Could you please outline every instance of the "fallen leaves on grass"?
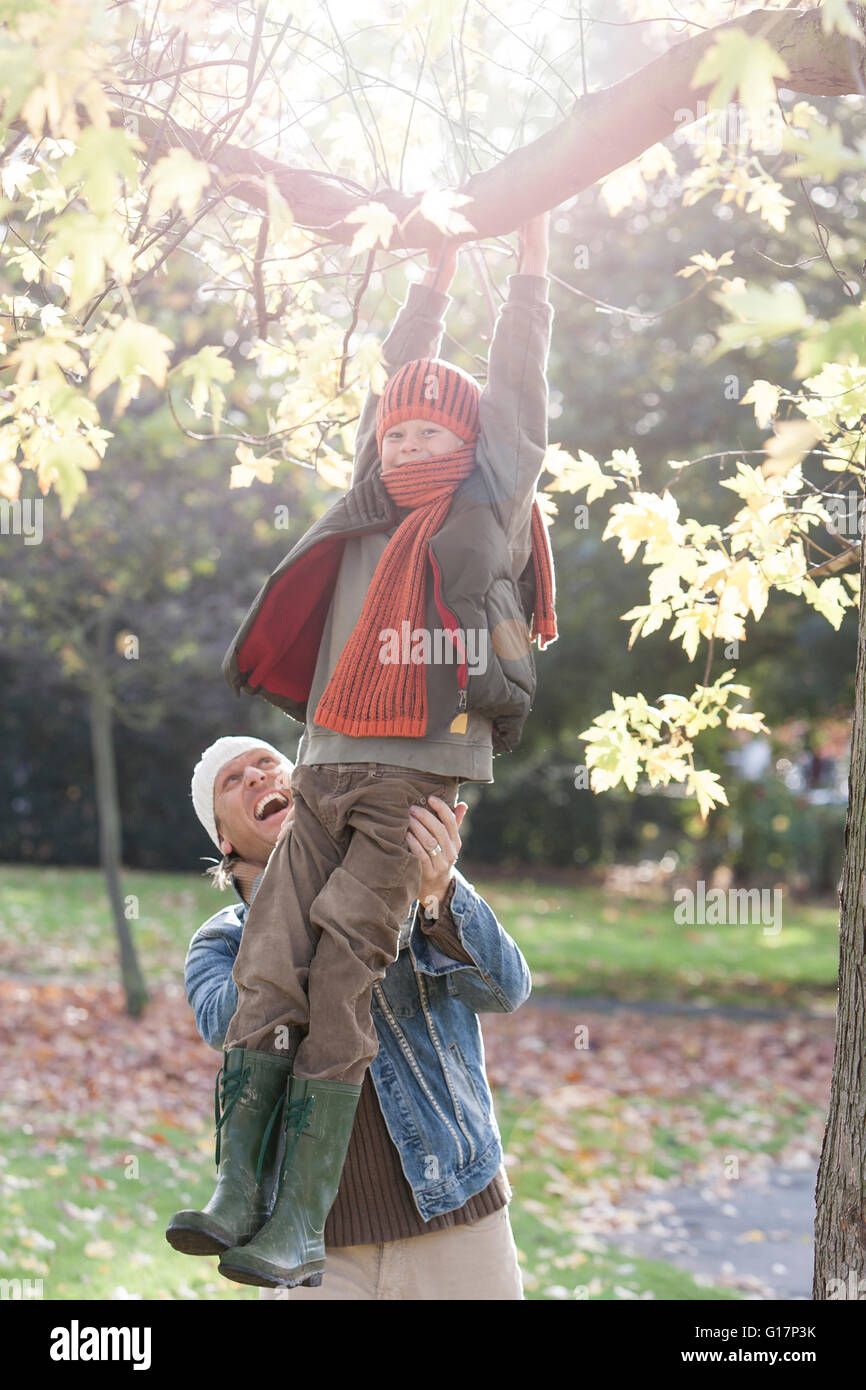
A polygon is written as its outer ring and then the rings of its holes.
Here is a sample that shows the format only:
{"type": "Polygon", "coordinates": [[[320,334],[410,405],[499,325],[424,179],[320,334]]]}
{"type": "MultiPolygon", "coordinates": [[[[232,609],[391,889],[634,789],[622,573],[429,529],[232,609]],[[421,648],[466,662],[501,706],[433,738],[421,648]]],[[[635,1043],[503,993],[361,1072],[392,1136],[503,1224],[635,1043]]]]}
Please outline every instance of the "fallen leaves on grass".
{"type": "Polygon", "coordinates": [[[88,1113],[109,1116],[111,1133],[128,1136],[131,1146],[151,1147],[168,1143],[161,1127],[197,1130],[212,1111],[213,1084],[222,1057],[199,1038],[183,990],[176,986],[156,990],[141,1019],[133,1020],[125,1012],[121,987],[108,984],[49,984],[0,981],[0,1089],[8,1117],[31,1123],[34,1139],[72,1135],[85,1137],[91,1129],[88,1113]]]}
{"type": "MultiPolygon", "coordinates": [[[[598,1238],[633,1230],[636,1222],[625,1198],[630,1190],[663,1190],[667,1180],[700,1173],[733,1152],[747,1168],[768,1161],[815,1166],[828,1102],[833,1049],[833,1019],[746,1020],[715,1015],[662,1015],[627,1009],[610,1012],[528,1005],[511,1014],[481,1014],[488,1074],[498,1108],[511,1122],[501,1126],[507,1168],[518,1180],[531,1179],[520,1200],[552,1232],[571,1234],[567,1264],[576,1267],[598,1238]],[[658,1159],[669,1164],[660,1176],[658,1159]]],[[[158,987],[140,1020],[128,1018],[119,986],[1,981],[0,986],[0,1092],[6,1121],[28,1134],[30,1151],[45,1154],[58,1179],[63,1138],[78,1137],[95,1149],[107,1135],[122,1138],[131,1153],[159,1151],[179,1180],[186,1181],[194,1152],[212,1148],[200,1133],[211,1126],[213,1083],[222,1056],[200,1039],[181,987],[158,987]],[[190,1131],[190,1144],[176,1146],[165,1130],[190,1131]]],[[[68,1220],[89,1221],[95,1211],[60,1203],[68,1220]]],[[[86,1250],[94,1260],[108,1256],[99,1237],[86,1250]]]]}
{"type": "MultiPolygon", "coordinates": [[[[547,1136],[555,1146],[572,1142],[567,1122],[575,1111],[598,1112],[613,1098],[639,1100],[642,1106],[620,1116],[632,1128],[653,1123],[652,1099],[668,1103],[654,1118],[675,1125],[683,1144],[706,1137],[707,1118],[689,1102],[709,1091],[722,1105],[717,1129],[755,1143],[767,1138],[781,1097],[793,1097],[823,1113],[828,1100],[833,1047],[833,1020],[746,1020],[715,1015],[658,1015],[629,1010],[593,1013],[581,1007],[557,1009],[527,1004],[511,1015],[481,1014],[489,1081],[532,1105],[542,1099],[547,1136]]],[[[181,987],[158,988],[140,1020],[126,1016],[120,986],[105,984],[49,984],[0,981],[0,1091],[9,1107],[38,1132],[77,1132],[86,1111],[110,1115],[116,1133],[128,1132],[139,1144],[166,1146],[165,1127],[198,1130],[211,1111],[214,1078],[222,1057],[200,1039],[181,987]]]]}

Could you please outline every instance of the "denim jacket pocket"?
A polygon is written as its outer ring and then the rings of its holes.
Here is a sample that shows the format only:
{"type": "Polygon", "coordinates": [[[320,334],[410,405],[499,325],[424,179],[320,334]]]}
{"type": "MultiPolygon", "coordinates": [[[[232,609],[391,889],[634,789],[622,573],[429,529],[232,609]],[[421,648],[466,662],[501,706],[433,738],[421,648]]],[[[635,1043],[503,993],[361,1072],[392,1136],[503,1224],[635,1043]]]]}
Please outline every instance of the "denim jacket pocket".
{"type": "Polygon", "coordinates": [[[467,1118],[473,1118],[480,1126],[486,1126],[491,1118],[488,1103],[480,1095],[459,1046],[455,1041],[448,1045],[449,1071],[458,1098],[467,1118]]]}

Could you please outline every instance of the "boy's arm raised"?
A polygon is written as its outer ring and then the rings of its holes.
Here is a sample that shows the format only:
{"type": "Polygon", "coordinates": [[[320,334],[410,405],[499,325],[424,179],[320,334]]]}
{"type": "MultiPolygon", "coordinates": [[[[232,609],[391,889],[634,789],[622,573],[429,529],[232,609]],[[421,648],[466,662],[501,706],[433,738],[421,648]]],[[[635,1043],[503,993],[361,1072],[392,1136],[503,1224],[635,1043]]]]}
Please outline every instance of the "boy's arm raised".
{"type": "MultiPolygon", "coordinates": [[[[383,343],[383,360],[389,378],[404,364],[415,359],[438,356],[444,327],[444,318],[451,300],[447,292],[456,266],[456,250],[448,249],[436,265],[431,260],[422,282],[410,284],[405,300],[389,333],[383,343]]],[[[356,483],[371,473],[378,459],[376,436],[376,414],[379,397],[368,391],[359,422],[356,438],[352,484],[356,483]]]]}
{"type": "Polygon", "coordinates": [[[488,378],[480,403],[481,430],[476,451],[477,463],[486,480],[499,521],[505,531],[519,571],[531,553],[530,530],[531,507],[547,446],[548,393],[547,368],[553,312],[547,296],[548,214],[543,214],[521,228],[521,258],[518,272],[509,277],[509,297],[499,312],[489,353],[488,378]]]}

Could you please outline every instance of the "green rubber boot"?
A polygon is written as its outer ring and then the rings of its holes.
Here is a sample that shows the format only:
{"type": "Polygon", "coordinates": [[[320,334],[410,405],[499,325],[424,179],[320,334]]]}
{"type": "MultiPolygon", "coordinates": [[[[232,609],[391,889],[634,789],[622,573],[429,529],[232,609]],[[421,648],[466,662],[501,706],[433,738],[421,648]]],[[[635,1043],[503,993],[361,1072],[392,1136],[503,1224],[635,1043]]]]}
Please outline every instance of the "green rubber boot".
{"type": "Polygon", "coordinates": [[[271,1216],[247,1245],[227,1250],[220,1257],[219,1272],[235,1282],[269,1287],[320,1286],[325,1266],[324,1229],[327,1216],[336,1198],[362,1086],[332,1081],[308,1080],[292,1076],[286,1115],[286,1143],[281,1179],[271,1216]]]}
{"type": "Polygon", "coordinates": [[[276,1121],[286,1101],[292,1061],[261,1051],[231,1048],[224,1052],[224,1063],[217,1077],[214,1094],[216,1135],[215,1159],[219,1172],[216,1190],[202,1211],[186,1210],[175,1213],[166,1231],[166,1240],[175,1250],[192,1255],[211,1255],[248,1242],[267,1219],[278,1175],[277,1161],[281,1127],[276,1121]]]}

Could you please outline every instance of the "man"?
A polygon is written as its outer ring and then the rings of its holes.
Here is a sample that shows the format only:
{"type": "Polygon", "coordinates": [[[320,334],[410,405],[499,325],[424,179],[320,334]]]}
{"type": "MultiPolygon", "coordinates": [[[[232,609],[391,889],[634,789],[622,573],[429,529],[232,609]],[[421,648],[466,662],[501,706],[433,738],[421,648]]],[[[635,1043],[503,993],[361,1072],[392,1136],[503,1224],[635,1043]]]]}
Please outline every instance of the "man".
{"type": "MultiPolygon", "coordinates": [[[[502,1162],[501,1142],[485,1072],[479,1012],[511,1012],[527,999],[532,984],[524,956],[456,867],[465,802],[452,809],[433,797],[428,806],[414,808],[406,845],[421,863],[421,893],[401,931],[399,956],[374,990],[373,1013],[379,1049],[364,1081],[337,1198],[324,1227],[329,1269],[323,1286],[260,1290],[262,1299],[334,1300],[523,1299],[522,1284],[507,1210],[511,1192],[502,1162]]],[[[204,753],[192,779],[195,812],[224,856],[216,877],[232,885],[242,903],[215,914],[193,936],[185,967],[187,994],[203,1039],[219,1049],[237,1004],[237,990],[231,974],[247,913],[274,845],[292,829],[291,763],[269,744],[250,738],[221,738],[204,753]]]]}

